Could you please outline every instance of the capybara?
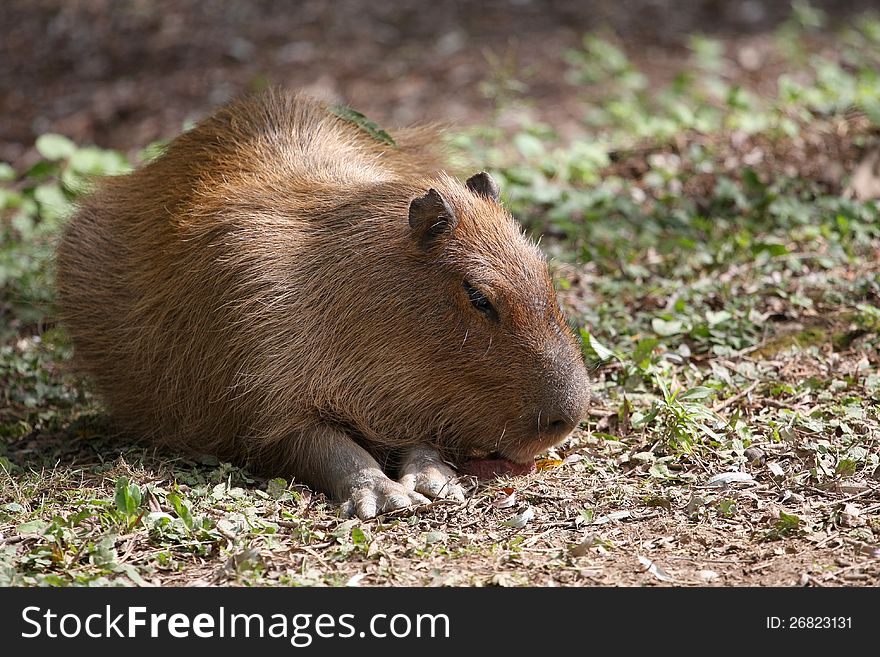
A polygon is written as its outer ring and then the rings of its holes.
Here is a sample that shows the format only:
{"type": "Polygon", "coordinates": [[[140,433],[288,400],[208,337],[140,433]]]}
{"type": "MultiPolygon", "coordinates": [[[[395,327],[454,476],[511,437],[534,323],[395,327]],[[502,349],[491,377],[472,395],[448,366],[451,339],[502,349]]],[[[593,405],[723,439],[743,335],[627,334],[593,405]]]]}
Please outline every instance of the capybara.
{"type": "Polygon", "coordinates": [[[436,130],[416,127],[387,134],[305,95],[273,90],[231,103],[169,143],[160,156],[129,174],[105,179],[81,203],[67,225],[58,250],[57,277],[60,316],[72,335],[76,366],[92,379],[121,431],[198,453],[210,453],[274,476],[290,476],[347,503],[347,510],[363,518],[440,497],[464,498],[453,466],[474,459],[493,459],[522,464],[566,437],[585,413],[589,382],[576,339],[564,320],[543,255],[500,204],[498,186],[486,172],[473,175],[463,184],[446,173],[436,130]]]}

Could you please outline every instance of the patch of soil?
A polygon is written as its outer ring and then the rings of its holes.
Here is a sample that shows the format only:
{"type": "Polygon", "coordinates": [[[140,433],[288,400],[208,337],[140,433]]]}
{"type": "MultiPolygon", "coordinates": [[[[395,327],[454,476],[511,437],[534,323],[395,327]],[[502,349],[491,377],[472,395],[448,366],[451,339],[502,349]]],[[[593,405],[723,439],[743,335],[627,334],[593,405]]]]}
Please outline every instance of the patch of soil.
{"type": "MultiPolygon", "coordinates": [[[[489,77],[512,75],[528,84],[524,96],[537,116],[563,129],[575,129],[581,118],[582,104],[565,78],[564,52],[579,45],[581,34],[594,29],[617,35],[639,64],[660,80],[680,65],[686,35],[696,31],[722,36],[734,43],[751,43],[779,24],[789,13],[788,3],[759,0],[737,3],[720,0],[624,0],[585,3],[565,0],[486,0],[477,4],[452,0],[365,3],[358,0],[285,2],[281,0],[230,1],[216,0],[11,0],[0,5],[0,150],[0,160],[24,164],[34,157],[32,146],[37,135],[50,131],[63,133],[78,142],[131,151],[178,133],[183,125],[236,95],[271,83],[304,89],[322,98],[347,101],[383,124],[392,126],[428,120],[468,123],[485,122],[491,105],[480,84],[489,77]]],[[[813,0],[835,20],[874,6],[871,0],[813,0]]],[[[776,80],[774,71],[761,69],[749,75],[776,80]]]]}

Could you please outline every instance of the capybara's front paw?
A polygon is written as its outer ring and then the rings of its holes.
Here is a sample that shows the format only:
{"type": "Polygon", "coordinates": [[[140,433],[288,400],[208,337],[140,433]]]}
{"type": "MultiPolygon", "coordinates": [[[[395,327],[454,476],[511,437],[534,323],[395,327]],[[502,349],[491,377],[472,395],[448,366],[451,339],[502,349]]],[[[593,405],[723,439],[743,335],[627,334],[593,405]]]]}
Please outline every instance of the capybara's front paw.
{"type": "Polygon", "coordinates": [[[401,471],[400,483],[408,490],[420,493],[434,499],[442,498],[464,502],[466,498],[464,489],[457,481],[457,473],[442,460],[438,452],[432,448],[425,446],[418,446],[410,449],[406,454],[401,471]]]}
{"type": "Polygon", "coordinates": [[[379,469],[360,470],[349,478],[350,499],[344,504],[344,512],[348,517],[355,516],[364,520],[374,517],[378,514],[421,504],[429,503],[429,499],[412,489],[408,489],[401,484],[390,479],[379,469]]]}

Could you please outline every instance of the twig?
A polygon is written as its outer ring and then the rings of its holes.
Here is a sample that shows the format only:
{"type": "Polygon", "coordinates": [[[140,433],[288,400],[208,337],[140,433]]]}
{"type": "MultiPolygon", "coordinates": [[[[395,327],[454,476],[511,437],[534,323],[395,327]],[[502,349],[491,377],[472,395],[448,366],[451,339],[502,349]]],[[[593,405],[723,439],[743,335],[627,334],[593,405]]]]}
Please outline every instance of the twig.
{"type": "Polygon", "coordinates": [[[722,559],[706,559],[683,556],[671,555],[667,555],[663,559],[678,561],[688,561],[694,563],[706,563],[729,564],[733,565],[740,564],[750,565],[754,563],[754,561],[749,561],[733,559],[724,560],[722,559]]]}
{"type": "MultiPolygon", "coordinates": [[[[841,499],[826,501],[821,501],[816,503],[817,506],[829,506],[841,504],[863,497],[880,490],[880,484],[866,489],[860,492],[841,499]]],[[[824,495],[828,495],[834,492],[812,487],[808,487],[809,489],[824,495]]]]}
{"type": "Polygon", "coordinates": [[[880,560],[872,559],[859,563],[844,567],[830,573],[827,573],[821,576],[824,582],[836,578],[842,574],[849,571],[860,569],[880,563],[880,560]]]}
{"type": "Polygon", "coordinates": [[[761,381],[756,381],[738,393],[724,400],[713,406],[713,411],[717,412],[735,403],[744,397],[748,395],[757,388],[761,381]]]}

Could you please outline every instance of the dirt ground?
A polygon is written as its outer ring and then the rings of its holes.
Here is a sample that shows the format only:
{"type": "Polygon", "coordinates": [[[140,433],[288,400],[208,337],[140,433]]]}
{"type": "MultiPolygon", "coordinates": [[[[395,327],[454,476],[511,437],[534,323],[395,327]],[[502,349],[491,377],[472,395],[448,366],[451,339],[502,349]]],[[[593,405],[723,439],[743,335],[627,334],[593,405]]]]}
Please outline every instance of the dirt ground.
{"type": "MultiPolygon", "coordinates": [[[[570,102],[562,55],[588,30],[604,29],[619,36],[632,55],[660,80],[685,57],[684,37],[698,30],[742,44],[758,40],[788,14],[788,2],[636,0],[584,2],[523,0],[358,2],[286,1],[13,0],[0,5],[0,159],[23,166],[34,158],[33,139],[44,132],[61,132],[76,141],[130,152],[179,132],[182,126],[239,93],[271,84],[303,88],[323,98],[345,100],[385,126],[432,119],[457,125],[484,122],[492,106],[480,82],[512,71],[528,85],[529,111],[562,130],[575,129],[581,104],[570,102]]],[[[834,529],[861,520],[846,513],[847,503],[876,504],[877,482],[849,490],[817,491],[812,511],[827,516],[829,531],[778,541],[755,542],[793,493],[764,466],[773,454],[753,466],[753,480],[708,486],[709,477],[664,492],[652,491],[637,463],[625,478],[608,475],[641,446],[609,443],[582,432],[559,454],[561,465],[527,477],[479,487],[466,507],[437,502],[428,513],[387,517],[368,526],[370,560],[336,559],[337,540],[293,546],[274,539],[251,545],[271,572],[335,572],[340,583],[407,585],[863,585],[880,583],[880,555],[874,546],[844,537],[834,529]],[[705,508],[729,499],[755,523],[705,521],[705,508]],[[523,535],[512,509],[533,509],[526,538],[510,546],[511,537],[523,535]],[[450,568],[448,554],[466,555],[470,549],[475,556],[472,570],[465,555],[450,568]],[[586,520],[580,511],[589,500],[597,515],[586,520]]],[[[55,442],[22,442],[9,452],[14,463],[29,458],[27,453],[59,454],[59,491],[65,476],[85,470],[96,457],[89,448],[71,453],[55,442]]],[[[184,572],[161,579],[168,584],[228,582],[229,563],[194,561],[184,572]]],[[[340,520],[304,490],[300,510],[312,517],[311,531],[335,532],[340,520]]],[[[876,5],[870,0],[812,2],[836,20],[876,5]]],[[[613,412],[598,407],[590,427],[600,426],[613,412]]],[[[153,484],[163,485],[161,459],[156,460],[153,484]]],[[[102,475],[108,479],[126,472],[123,464],[102,475]]],[[[780,444],[780,460],[798,458],[780,444]]]]}
{"type": "MultiPolygon", "coordinates": [[[[0,6],[0,160],[18,163],[32,156],[35,137],[45,132],[61,132],[77,142],[130,151],[177,133],[183,125],[236,95],[271,83],[305,89],[320,97],[348,102],[382,124],[393,126],[431,119],[459,124],[485,122],[490,105],[480,82],[510,74],[528,85],[524,95],[536,116],[564,130],[576,126],[583,108],[565,80],[563,60],[566,49],[577,46],[583,33],[594,29],[617,35],[638,64],[659,78],[676,68],[686,53],[683,43],[687,35],[699,31],[743,43],[760,38],[789,14],[788,1],[661,0],[488,0],[481,2],[400,0],[388,3],[309,0],[291,3],[280,0],[233,1],[213,0],[9,0],[0,6]]],[[[876,5],[871,0],[813,1],[836,21],[876,5]]],[[[776,75],[774,71],[755,71],[755,77],[776,75]]]]}

